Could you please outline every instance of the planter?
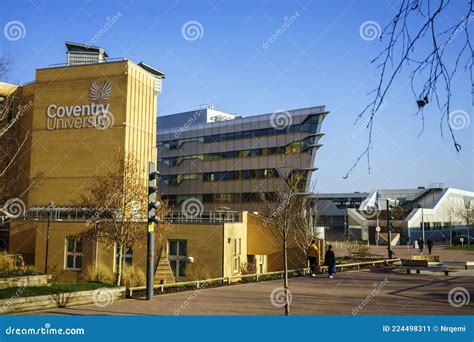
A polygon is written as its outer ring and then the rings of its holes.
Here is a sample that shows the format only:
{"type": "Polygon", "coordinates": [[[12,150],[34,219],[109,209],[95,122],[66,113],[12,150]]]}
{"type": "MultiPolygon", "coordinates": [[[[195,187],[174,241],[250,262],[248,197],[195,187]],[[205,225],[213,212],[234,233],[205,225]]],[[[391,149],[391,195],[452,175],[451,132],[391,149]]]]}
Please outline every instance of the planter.
{"type": "MultiPolygon", "coordinates": [[[[12,298],[0,300],[0,314],[9,314],[49,309],[61,307],[61,308],[94,303],[99,307],[104,307],[110,305],[116,300],[125,298],[125,287],[118,287],[116,288],[101,288],[93,290],[48,295],[28,297],[17,297],[13,296],[12,298]]],[[[22,294],[19,292],[18,296],[22,294]]]]}
{"type": "Polygon", "coordinates": [[[13,287],[21,287],[38,286],[42,286],[47,285],[49,279],[51,279],[51,275],[31,275],[27,276],[19,276],[4,278],[0,278],[0,289],[3,289],[13,287]]]}

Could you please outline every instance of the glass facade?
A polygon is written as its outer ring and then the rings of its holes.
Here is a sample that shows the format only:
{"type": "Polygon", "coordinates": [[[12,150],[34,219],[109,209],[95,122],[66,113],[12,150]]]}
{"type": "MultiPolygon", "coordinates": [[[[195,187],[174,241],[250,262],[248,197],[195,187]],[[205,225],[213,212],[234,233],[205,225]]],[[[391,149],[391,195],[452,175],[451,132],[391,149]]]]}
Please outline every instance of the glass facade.
{"type": "Polygon", "coordinates": [[[185,129],[180,125],[187,120],[188,112],[171,115],[163,122],[164,130],[158,130],[158,168],[161,173],[159,184],[163,199],[179,210],[178,206],[187,199],[194,198],[201,201],[206,209],[218,209],[223,206],[235,210],[253,210],[257,208],[253,202],[260,202],[262,195],[270,199],[275,198],[275,189],[282,189],[290,183],[297,186],[298,192],[306,192],[314,169],[315,151],[320,147],[319,140],[323,135],[320,131],[321,124],[326,114],[324,106],[286,111],[288,127],[279,127],[275,121],[274,113],[247,117],[238,117],[220,122],[203,122],[185,129]]]}
{"type": "Polygon", "coordinates": [[[164,146],[168,149],[179,149],[184,142],[197,142],[206,143],[221,142],[235,140],[255,138],[277,135],[282,135],[290,133],[297,133],[301,132],[309,134],[316,132],[319,122],[319,115],[309,116],[305,123],[293,125],[283,129],[278,129],[271,127],[263,129],[259,129],[221,134],[209,135],[190,138],[162,141],[158,141],[158,147],[164,146]]]}

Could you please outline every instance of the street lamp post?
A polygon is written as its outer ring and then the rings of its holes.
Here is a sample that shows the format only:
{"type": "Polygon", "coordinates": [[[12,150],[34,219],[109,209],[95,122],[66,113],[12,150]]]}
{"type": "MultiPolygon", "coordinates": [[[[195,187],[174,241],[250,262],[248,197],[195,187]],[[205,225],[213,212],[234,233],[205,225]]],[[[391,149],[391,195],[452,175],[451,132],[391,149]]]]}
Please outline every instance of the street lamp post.
{"type": "Polygon", "coordinates": [[[390,213],[389,200],[387,197],[386,202],[386,216],[387,228],[387,232],[388,248],[387,246],[388,252],[388,258],[391,259],[392,259],[391,241],[391,237],[390,218],[390,213]]]}
{"type": "Polygon", "coordinates": [[[48,266],[48,260],[49,244],[50,230],[51,212],[54,207],[54,203],[52,201],[47,207],[48,216],[47,223],[46,245],[45,252],[45,264],[44,273],[47,274],[48,266]]]}

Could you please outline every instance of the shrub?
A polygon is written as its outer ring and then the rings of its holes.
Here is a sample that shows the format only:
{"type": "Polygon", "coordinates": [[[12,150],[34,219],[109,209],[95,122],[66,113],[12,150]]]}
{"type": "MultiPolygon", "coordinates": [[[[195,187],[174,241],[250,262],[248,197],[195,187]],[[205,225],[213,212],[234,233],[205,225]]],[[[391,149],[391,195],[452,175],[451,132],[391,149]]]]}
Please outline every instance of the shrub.
{"type": "Polygon", "coordinates": [[[254,262],[246,263],[248,262],[245,262],[241,263],[241,274],[244,275],[252,274],[256,273],[256,267],[254,262]]]}
{"type": "Polygon", "coordinates": [[[85,271],[84,272],[84,276],[85,280],[89,281],[102,282],[100,283],[113,284],[114,282],[114,275],[111,269],[100,262],[97,266],[97,268],[91,265],[87,267],[85,271]]]}
{"type": "Polygon", "coordinates": [[[193,266],[192,268],[191,266],[187,272],[186,279],[189,281],[193,281],[204,280],[213,278],[213,277],[211,273],[207,267],[200,267],[198,268],[193,266]]]}
{"type": "Polygon", "coordinates": [[[15,269],[4,269],[0,270],[0,278],[16,277],[20,276],[24,276],[37,275],[39,274],[33,266],[26,266],[21,268],[15,269]]]}
{"type": "Polygon", "coordinates": [[[370,253],[370,247],[364,244],[360,244],[356,242],[357,243],[349,243],[348,247],[348,251],[351,253],[353,253],[358,255],[361,257],[365,257],[369,255],[370,253]]]}
{"type": "Polygon", "coordinates": [[[15,268],[15,266],[14,259],[10,256],[5,253],[0,253],[0,271],[9,270],[14,270],[15,268]]]}
{"type": "Polygon", "coordinates": [[[145,275],[143,271],[132,266],[127,266],[123,268],[122,277],[122,285],[127,287],[130,288],[130,287],[143,286],[146,284],[146,279],[145,275]]]}

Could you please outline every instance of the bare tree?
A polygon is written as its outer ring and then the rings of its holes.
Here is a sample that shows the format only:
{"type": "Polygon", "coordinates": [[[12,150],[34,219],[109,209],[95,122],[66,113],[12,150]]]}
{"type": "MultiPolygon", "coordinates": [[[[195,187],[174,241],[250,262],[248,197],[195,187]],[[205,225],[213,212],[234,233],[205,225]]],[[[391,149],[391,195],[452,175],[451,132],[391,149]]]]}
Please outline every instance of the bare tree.
{"type": "MultiPolygon", "coordinates": [[[[2,88],[6,90],[0,94],[0,204],[4,204],[8,199],[21,197],[27,190],[28,185],[24,183],[24,176],[21,169],[24,147],[29,137],[29,131],[22,128],[20,124],[20,119],[25,113],[31,109],[32,102],[24,103],[21,102],[21,90],[9,85],[6,85],[2,88]]],[[[9,62],[3,56],[0,60],[0,80],[6,79],[9,62]]],[[[1,216],[8,216],[8,212],[1,216]]]]}
{"type": "Polygon", "coordinates": [[[463,224],[465,224],[467,231],[467,245],[470,246],[470,232],[474,225],[474,207],[471,205],[469,200],[469,205],[466,205],[462,207],[457,210],[457,216],[461,219],[463,224]]]}
{"type": "Polygon", "coordinates": [[[142,246],[146,240],[147,210],[147,192],[148,180],[144,178],[144,174],[133,154],[127,153],[117,149],[111,159],[111,168],[103,173],[97,175],[90,184],[82,198],[80,205],[90,210],[91,217],[89,228],[79,234],[79,238],[91,241],[100,241],[115,247],[118,255],[118,262],[116,272],[116,284],[120,285],[122,280],[123,262],[123,254],[124,248],[130,247],[134,248],[142,246]]]}
{"type": "Polygon", "coordinates": [[[9,65],[8,60],[6,57],[2,56],[1,58],[0,56],[0,82],[6,80],[9,68],[9,65]]]}
{"type": "Polygon", "coordinates": [[[443,124],[445,119],[454,147],[457,152],[461,151],[461,146],[456,139],[452,126],[451,115],[452,82],[462,73],[469,73],[471,84],[474,90],[473,66],[474,52],[469,31],[469,25],[474,19],[473,0],[460,1],[440,0],[402,0],[393,18],[381,32],[380,39],[388,41],[382,52],[371,61],[377,65],[378,79],[376,88],[368,94],[373,98],[362,112],[357,116],[356,123],[366,116],[366,126],[368,130],[368,141],[365,149],[357,158],[354,163],[343,178],[347,178],[363,157],[367,157],[368,169],[370,174],[370,152],[373,146],[372,134],[376,117],[386,102],[387,97],[397,76],[405,69],[409,70],[409,79],[413,96],[413,103],[417,105],[417,111],[415,115],[421,117],[421,134],[424,129],[424,108],[434,102],[441,113],[440,126],[441,136],[443,137],[443,124]],[[458,8],[465,5],[465,13],[454,25],[444,26],[446,13],[452,8],[458,8]],[[459,42],[452,44],[454,40],[459,42]]]}
{"type": "MultiPolygon", "coordinates": [[[[306,208],[306,197],[302,195],[301,189],[306,180],[303,174],[294,174],[291,178],[284,182],[276,180],[271,187],[271,192],[261,187],[256,187],[259,189],[260,213],[265,219],[265,223],[274,235],[281,243],[281,249],[283,257],[283,284],[285,299],[285,315],[290,315],[290,300],[291,296],[288,283],[288,255],[290,244],[294,245],[297,249],[304,244],[308,245],[308,240],[304,241],[310,234],[309,226],[310,222],[310,213],[306,208]]],[[[304,251],[300,254],[304,255],[304,251]]]]}

